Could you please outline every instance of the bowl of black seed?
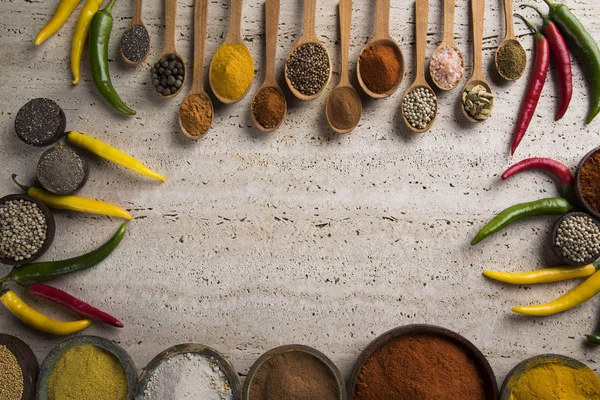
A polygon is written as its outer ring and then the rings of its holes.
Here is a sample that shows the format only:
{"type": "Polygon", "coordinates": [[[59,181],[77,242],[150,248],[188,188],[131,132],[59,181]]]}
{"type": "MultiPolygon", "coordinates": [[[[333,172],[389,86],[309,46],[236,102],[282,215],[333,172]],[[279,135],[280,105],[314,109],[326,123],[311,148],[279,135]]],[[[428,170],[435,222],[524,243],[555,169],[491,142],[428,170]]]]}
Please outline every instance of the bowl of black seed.
{"type": "Polygon", "coordinates": [[[30,101],[20,108],[16,116],[14,125],[15,131],[20,140],[29,145],[41,147],[50,145],[57,141],[64,135],[66,124],[66,118],[64,113],[60,106],[52,100],[45,98],[37,98],[30,101]]]}
{"type": "Polygon", "coordinates": [[[587,213],[581,212],[572,212],[560,218],[555,224],[552,237],[552,246],[557,257],[567,264],[575,266],[584,265],[594,262],[600,257],[600,222],[587,213]]]}
{"type": "Polygon", "coordinates": [[[62,195],[68,195],[80,189],[86,183],[89,172],[88,164],[85,158],[76,150],[69,146],[59,145],[46,150],[39,159],[37,167],[37,177],[39,182],[42,187],[53,194],[62,195]]]}
{"type": "Polygon", "coordinates": [[[52,213],[46,205],[34,199],[24,195],[9,195],[0,199],[0,263],[12,265],[20,265],[31,262],[43,255],[48,249],[53,241],[55,233],[55,223],[52,213]]]}
{"type": "Polygon", "coordinates": [[[167,54],[160,59],[151,69],[152,84],[159,95],[168,98],[172,97],[179,93],[183,85],[185,77],[185,67],[181,58],[174,54],[167,54]]]}

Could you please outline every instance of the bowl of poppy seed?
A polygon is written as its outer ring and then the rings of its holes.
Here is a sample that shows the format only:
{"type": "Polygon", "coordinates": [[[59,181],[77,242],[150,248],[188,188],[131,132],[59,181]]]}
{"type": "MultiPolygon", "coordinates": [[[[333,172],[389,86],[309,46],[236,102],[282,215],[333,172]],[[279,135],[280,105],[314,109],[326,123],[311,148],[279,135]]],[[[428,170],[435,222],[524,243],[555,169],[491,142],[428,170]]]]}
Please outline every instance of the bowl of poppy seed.
{"type": "Polygon", "coordinates": [[[15,194],[0,198],[0,263],[11,265],[19,265],[34,261],[46,252],[52,243],[55,233],[55,222],[52,214],[48,207],[37,200],[24,195],[15,194]]]}
{"type": "Polygon", "coordinates": [[[20,108],[16,116],[14,125],[15,131],[20,140],[27,144],[40,147],[47,146],[59,140],[64,134],[66,123],[66,118],[64,113],[60,106],[52,100],[45,98],[37,98],[30,101],[20,108]]]}
{"type": "Polygon", "coordinates": [[[181,59],[175,54],[167,54],[160,59],[151,69],[152,83],[157,93],[165,97],[169,97],[178,93],[182,87],[185,77],[185,67],[181,59]]]}
{"type": "Polygon", "coordinates": [[[587,213],[581,212],[572,212],[560,218],[555,224],[552,236],[552,246],[557,257],[567,264],[575,266],[588,264],[593,262],[600,258],[600,222],[587,213]]]}

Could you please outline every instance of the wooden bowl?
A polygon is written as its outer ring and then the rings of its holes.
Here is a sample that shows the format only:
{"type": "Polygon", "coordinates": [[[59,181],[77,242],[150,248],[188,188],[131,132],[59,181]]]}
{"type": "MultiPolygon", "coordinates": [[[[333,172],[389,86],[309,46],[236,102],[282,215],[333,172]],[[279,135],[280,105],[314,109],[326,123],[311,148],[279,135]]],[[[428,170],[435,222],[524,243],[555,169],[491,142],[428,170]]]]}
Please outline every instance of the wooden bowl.
{"type": "Polygon", "coordinates": [[[599,221],[591,215],[584,212],[572,212],[563,216],[559,219],[555,223],[551,237],[552,239],[552,247],[557,257],[563,262],[568,265],[576,266],[580,266],[589,264],[595,261],[600,258],[600,254],[596,254],[583,262],[579,263],[573,261],[563,255],[557,245],[555,245],[557,236],[558,229],[560,225],[563,221],[569,217],[578,216],[589,216],[600,230],[600,221],[599,221]]]}
{"type": "Polygon", "coordinates": [[[250,369],[245,381],[242,396],[242,400],[249,400],[249,397],[252,381],[258,371],[266,361],[275,356],[290,352],[303,352],[314,356],[326,366],[334,377],[338,384],[339,392],[339,400],[347,400],[348,398],[343,378],[339,370],[333,362],[325,355],[312,347],[301,345],[291,344],[293,345],[285,345],[272,349],[260,356],[250,369]]]}
{"type": "Polygon", "coordinates": [[[600,213],[592,208],[590,206],[586,201],[582,195],[579,181],[580,181],[582,167],[589,158],[597,152],[600,151],[600,147],[597,147],[585,155],[580,162],[578,166],[575,178],[575,191],[576,197],[581,206],[590,214],[596,218],[600,220],[600,213]]]}
{"type": "Polygon", "coordinates": [[[0,334],[0,345],[6,346],[9,351],[11,351],[16,358],[19,365],[23,373],[24,385],[22,400],[33,400],[35,397],[35,390],[39,364],[35,355],[29,346],[24,342],[18,338],[7,334],[0,334]]]}
{"type": "Polygon", "coordinates": [[[0,263],[10,265],[22,265],[33,261],[42,256],[50,247],[55,237],[55,221],[52,213],[46,205],[37,200],[25,195],[18,194],[10,195],[0,198],[0,206],[11,200],[20,200],[22,199],[36,204],[42,211],[46,219],[47,227],[46,239],[39,251],[30,257],[30,258],[19,261],[15,261],[14,259],[4,258],[0,258],[0,263]]]}
{"type": "Polygon", "coordinates": [[[526,372],[535,367],[546,364],[555,363],[561,363],[567,366],[578,369],[587,369],[593,372],[588,366],[572,358],[555,354],[544,354],[542,355],[538,355],[523,361],[515,366],[508,374],[502,386],[500,393],[500,400],[510,400],[512,391],[512,387],[526,372]]]}
{"type": "Polygon", "coordinates": [[[348,399],[353,400],[359,375],[365,363],[375,352],[388,342],[401,336],[427,334],[439,336],[451,340],[462,347],[475,363],[476,366],[483,379],[486,396],[484,400],[496,400],[498,395],[498,388],[496,378],[492,369],[489,363],[483,354],[472,343],[462,336],[454,332],[444,328],[432,325],[420,324],[414,324],[395,328],[381,335],[368,345],[359,356],[354,365],[347,383],[348,393],[348,399]]]}
{"type": "Polygon", "coordinates": [[[152,359],[148,365],[142,371],[136,389],[136,398],[141,398],[146,388],[150,378],[157,367],[168,359],[176,355],[191,353],[215,360],[220,369],[222,370],[229,382],[233,400],[240,400],[242,397],[241,392],[241,385],[240,380],[232,364],[222,355],[218,351],[200,344],[189,343],[176,345],[165,350],[152,359]]]}
{"type": "Polygon", "coordinates": [[[96,336],[82,335],[67,339],[52,349],[43,362],[41,367],[36,389],[37,400],[48,400],[47,386],[51,374],[54,369],[56,364],[64,354],[67,351],[72,348],[84,345],[91,345],[101,348],[116,357],[124,368],[128,383],[128,400],[134,400],[137,380],[137,375],[136,368],[133,361],[127,352],[117,344],[109,340],[96,336]]]}

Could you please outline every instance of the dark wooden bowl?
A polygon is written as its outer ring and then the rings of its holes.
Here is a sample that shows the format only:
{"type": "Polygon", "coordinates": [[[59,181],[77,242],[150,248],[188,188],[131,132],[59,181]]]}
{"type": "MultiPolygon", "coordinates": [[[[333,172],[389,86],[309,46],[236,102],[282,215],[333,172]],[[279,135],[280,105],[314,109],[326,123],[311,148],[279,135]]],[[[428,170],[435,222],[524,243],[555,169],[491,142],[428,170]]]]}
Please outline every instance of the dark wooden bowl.
{"type": "Polygon", "coordinates": [[[127,352],[117,344],[109,340],[96,336],[82,335],[67,339],[52,349],[43,362],[40,371],[36,389],[37,400],[48,400],[47,386],[51,374],[56,364],[67,350],[77,346],[88,345],[99,347],[115,356],[119,361],[123,367],[128,381],[128,400],[134,400],[137,380],[137,372],[133,361],[127,352]]]}
{"type": "Polygon", "coordinates": [[[323,363],[328,368],[335,379],[337,381],[340,395],[339,400],[347,400],[348,398],[343,378],[338,368],[327,356],[315,349],[309,346],[292,344],[278,347],[268,351],[258,358],[256,362],[252,366],[246,378],[243,390],[242,400],[249,400],[249,397],[252,381],[261,366],[272,357],[285,353],[292,352],[303,352],[311,355],[315,357],[323,363]]]}
{"type": "Polygon", "coordinates": [[[189,343],[176,345],[165,350],[152,359],[148,365],[142,371],[137,385],[136,394],[136,398],[141,398],[146,388],[151,375],[158,366],[171,357],[181,354],[193,353],[211,359],[215,360],[220,369],[222,370],[229,382],[233,400],[241,400],[241,382],[235,370],[230,362],[222,355],[218,351],[200,344],[189,343]]]}
{"type": "Polygon", "coordinates": [[[575,179],[575,194],[577,199],[580,204],[587,212],[595,217],[595,218],[600,219],[600,213],[595,210],[591,208],[584,198],[581,192],[580,184],[580,180],[582,167],[588,159],[590,157],[600,150],[600,147],[597,147],[585,155],[580,162],[577,168],[575,179]]]}
{"type": "Polygon", "coordinates": [[[587,369],[593,372],[591,369],[584,364],[572,358],[554,354],[544,354],[542,355],[538,355],[523,361],[515,366],[509,373],[503,383],[500,394],[500,400],[510,400],[513,385],[529,370],[535,367],[546,364],[558,362],[576,369],[587,369]]]}
{"type": "Polygon", "coordinates": [[[577,263],[562,255],[560,249],[555,245],[557,236],[557,232],[560,225],[566,218],[574,216],[587,216],[591,218],[598,228],[600,228],[600,222],[593,216],[584,212],[572,212],[563,216],[559,219],[555,223],[551,237],[552,241],[551,245],[554,252],[559,259],[563,262],[568,265],[577,266],[586,265],[591,263],[597,260],[600,256],[600,254],[593,255],[593,256],[581,263],[577,263]]]}
{"type": "Polygon", "coordinates": [[[359,356],[352,370],[347,384],[349,400],[354,398],[356,384],[361,371],[365,363],[374,353],[391,340],[395,339],[402,336],[424,334],[436,335],[450,340],[461,346],[471,358],[474,362],[484,381],[485,400],[496,400],[498,395],[498,387],[495,375],[489,363],[480,350],[464,337],[454,332],[444,328],[432,325],[420,324],[414,324],[395,328],[381,335],[368,345],[359,356]]]}
{"type": "Polygon", "coordinates": [[[0,198],[0,206],[10,200],[20,200],[22,199],[36,204],[42,211],[45,217],[47,225],[47,230],[46,239],[40,250],[31,257],[27,259],[19,261],[15,261],[14,259],[0,258],[0,263],[10,265],[22,265],[33,261],[40,257],[50,248],[55,236],[55,221],[52,213],[46,205],[37,200],[25,195],[18,194],[10,195],[0,198]]]}
{"type": "Polygon", "coordinates": [[[37,358],[29,346],[24,342],[18,338],[7,334],[0,334],[0,345],[4,345],[15,356],[23,374],[24,386],[22,400],[33,400],[35,397],[35,390],[38,371],[39,366],[37,358]]]}

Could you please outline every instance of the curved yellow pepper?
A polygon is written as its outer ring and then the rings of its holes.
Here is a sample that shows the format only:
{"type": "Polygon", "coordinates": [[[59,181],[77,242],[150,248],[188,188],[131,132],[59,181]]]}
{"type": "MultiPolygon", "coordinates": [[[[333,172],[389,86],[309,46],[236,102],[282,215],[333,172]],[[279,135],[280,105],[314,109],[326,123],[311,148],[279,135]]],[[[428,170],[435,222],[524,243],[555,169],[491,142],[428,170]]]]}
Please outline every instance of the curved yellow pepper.
{"type": "Polygon", "coordinates": [[[145,176],[165,182],[166,178],[163,176],[152,170],[131,156],[99,140],[75,131],[71,131],[66,135],[69,141],[76,146],[82,148],[103,158],[145,176]]]}
{"type": "Polygon", "coordinates": [[[527,315],[540,316],[547,316],[556,314],[573,308],[583,303],[596,295],[600,290],[600,272],[596,272],[578,286],[564,295],[553,301],[547,303],[528,306],[517,306],[512,309],[514,312],[527,315]]]}
{"type": "Polygon", "coordinates": [[[78,84],[80,77],[80,65],[84,46],[88,37],[90,24],[94,15],[98,10],[103,0],[87,0],[84,5],[80,13],[72,40],[71,63],[71,68],[73,76],[73,84],[78,84]]]}
{"type": "Polygon", "coordinates": [[[11,290],[7,290],[0,298],[0,300],[8,310],[27,325],[35,329],[55,335],[66,335],[78,332],[90,326],[92,321],[88,319],[70,322],[64,322],[51,319],[43,314],[31,308],[25,303],[11,290]]]}
{"type": "Polygon", "coordinates": [[[54,14],[50,20],[37,34],[34,42],[37,47],[60,29],[79,4],[81,0],[60,0],[59,4],[54,14]]]}
{"type": "Polygon", "coordinates": [[[596,264],[588,264],[583,266],[577,267],[566,266],[562,267],[555,267],[526,272],[507,273],[503,272],[487,270],[483,271],[483,275],[491,279],[507,283],[525,285],[560,281],[564,280],[584,277],[588,277],[595,273],[597,268],[596,264]]]}

